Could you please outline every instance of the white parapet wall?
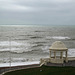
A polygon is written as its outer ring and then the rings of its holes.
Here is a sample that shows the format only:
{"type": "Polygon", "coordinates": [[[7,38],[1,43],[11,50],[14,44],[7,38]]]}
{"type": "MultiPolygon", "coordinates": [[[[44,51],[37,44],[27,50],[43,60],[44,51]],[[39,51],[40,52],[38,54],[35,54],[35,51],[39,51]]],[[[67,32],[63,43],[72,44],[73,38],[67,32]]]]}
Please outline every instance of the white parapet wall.
{"type": "Polygon", "coordinates": [[[69,62],[71,60],[75,60],[75,57],[68,57],[69,62]]]}
{"type": "Polygon", "coordinates": [[[63,59],[56,59],[50,58],[52,59],[48,58],[44,58],[40,59],[40,66],[45,65],[49,62],[52,63],[63,63],[63,59]]]}
{"type": "Polygon", "coordinates": [[[50,62],[53,63],[63,63],[63,59],[50,59],[50,62]]]}

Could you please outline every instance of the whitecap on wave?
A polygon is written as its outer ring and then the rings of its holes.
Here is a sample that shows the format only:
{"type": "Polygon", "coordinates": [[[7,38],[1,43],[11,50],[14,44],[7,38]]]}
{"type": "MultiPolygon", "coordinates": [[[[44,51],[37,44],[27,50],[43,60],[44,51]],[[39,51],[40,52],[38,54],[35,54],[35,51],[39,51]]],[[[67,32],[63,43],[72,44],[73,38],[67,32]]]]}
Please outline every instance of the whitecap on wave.
{"type": "Polygon", "coordinates": [[[7,63],[11,61],[12,62],[24,62],[31,61],[35,61],[37,59],[31,58],[16,58],[8,57],[6,58],[0,58],[0,64],[2,62],[7,63]]]}
{"type": "Polygon", "coordinates": [[[51,36],[53,37],[50,36],[45,37],[48,39],[56,39],[57,41],[57,39],[61,40],[70,39],[70,37],[64,36],[51,36]]]}
{"type": "Polygon", "coordinates": [[[0,41],[0,46],[10,46],[10,44],[13,46],[18,46],[23,44],[18,42],[13,41],[9,42],[11,41],[0,41]]]}
{"type": "Polygon", "coordinates": [[[51,46],[45,46],[41,48],[44,53],[49,53],[49,47],[51,46]]]}
{"type": "Polygon", "coordinates": [[[75,48],[72,48],[68,50],[68,56],[73,57],[75,57],[75,48]]]}
{"type": "Polygon", "coordinates": [[[27,42],[21,42],[11,41],[11,43],[8,41],[0,41],[0,51],[8,51],[17,53],[21,53],[25,52],[32,51],[31,47],[37,45],[35,44],[31,44],[27,42]]]}

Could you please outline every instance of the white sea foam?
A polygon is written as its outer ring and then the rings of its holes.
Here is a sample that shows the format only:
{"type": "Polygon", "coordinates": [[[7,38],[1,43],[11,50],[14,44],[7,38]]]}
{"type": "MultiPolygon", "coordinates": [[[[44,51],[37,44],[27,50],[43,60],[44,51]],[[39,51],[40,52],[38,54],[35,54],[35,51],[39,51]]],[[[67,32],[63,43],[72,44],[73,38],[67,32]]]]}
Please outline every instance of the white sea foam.
{"type": "Polygon", "coordinates": [[[68,56],[73,57],[75,57],[75,48],[72,48],[68,50],[68,56]]]}
{"type": "Polygon", "coordinates": [[[45,37],[48,39],[60,39],[58,40],[70,39],[70,37],[64,36],[54,36],[52,37],[50,36],[45,37]]]}
{"type": "Polygon", "coordinates": [[[19,46],[23,44],[15,41],[10,41],[12,42],[8,41],[0,41],[0,46],[10,46],[10,42],[12,46],[19,46]]]}
{"type": "Polygon", "coordinates": [[[25,62],[32,61],[36,61],[38,59],[32,58],[15,58],[10,57],[6,58],[0,58],[0,63],[9,63],[11,59],[11,62],[25,62]]]}
{"type": "Polygon", "coordinates": [[[27,42],[21,42],[11,41],[11,46],[9,41],[0,41],[0,47],[1,45],[0,50],[1,51],[8,51],[12,52],[21,53],[31,51],[30,47],[31,48],[33,46],[35,46],[35,44],[31,44],[27,42]],[[11,49],[11,50],[10,51],[10,49],[11,49]]]}
{"type": "Polygon", "coordinates": [[[31,49],[25,49],[25,50],[18,48],[20,49],[14,50],[11,49],[10,53],[11,52],[20,53],[32,51],[31,49]]]}
{"type": "Polygon", "coordinates": [[[48,53],[49,53],[49,46],[46,46],[42,47],[43,52],[48,53]]]}
{"type": "MultiPolygon", "coordinates": [[[[39,64],[40,61],[30,61],[26,62],[19,62],[11,63],[11,66],[19,66],[26,65],[39,64]]],[[[10,67],[10,63],[0,63],[0,67],[10,67]]]]}
{"type": "Polygon", "coordinates": [[[31,51],[32,51],[32,49],[24,48],[25,49],[21,48],[11,48],[11,51],[10,48],[6,48],[4,49],[0,49],[0,51],[7,51],[11,52],[20,53],[31,51]]]}

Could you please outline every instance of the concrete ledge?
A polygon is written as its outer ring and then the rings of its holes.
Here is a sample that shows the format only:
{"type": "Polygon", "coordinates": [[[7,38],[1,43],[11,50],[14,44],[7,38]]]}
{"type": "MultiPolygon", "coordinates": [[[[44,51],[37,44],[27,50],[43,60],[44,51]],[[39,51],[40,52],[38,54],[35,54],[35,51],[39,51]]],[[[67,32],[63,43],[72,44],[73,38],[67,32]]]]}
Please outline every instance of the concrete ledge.
{"type": "Polygon", "coordinates": [[[18,70],[31,68],[40,67],[39,64],[34,64],[32,65],[26,65],[20,66],[10,67],[6,67],[0,68],[1,71],[2,69],[2,72],[0,74],[3,75],[8,72],[14,71],[18,70]]]}

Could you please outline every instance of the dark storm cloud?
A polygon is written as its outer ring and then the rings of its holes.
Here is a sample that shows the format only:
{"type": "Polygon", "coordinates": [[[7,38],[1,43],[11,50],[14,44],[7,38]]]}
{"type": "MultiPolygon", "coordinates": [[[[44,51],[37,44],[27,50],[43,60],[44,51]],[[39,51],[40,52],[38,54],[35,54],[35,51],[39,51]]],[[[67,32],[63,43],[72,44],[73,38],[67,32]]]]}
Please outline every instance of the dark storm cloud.
{"type": "Polygon", "coordinates": [[[62,24],[66,25],[65,24],[69,25],[67,24],[73,24],[74,26],[75,22],[75,7],[74,9],[75,5],[75,1],[73,0],[0,0],[0,24],[55,24],[53,25],[58,24],[64,25],[62,24]]]}

